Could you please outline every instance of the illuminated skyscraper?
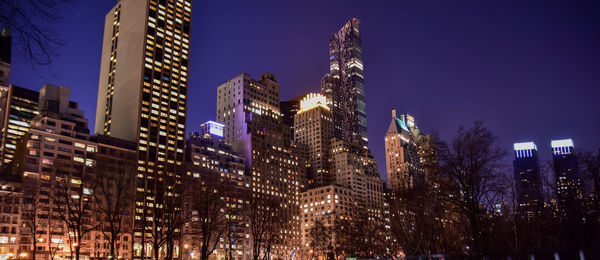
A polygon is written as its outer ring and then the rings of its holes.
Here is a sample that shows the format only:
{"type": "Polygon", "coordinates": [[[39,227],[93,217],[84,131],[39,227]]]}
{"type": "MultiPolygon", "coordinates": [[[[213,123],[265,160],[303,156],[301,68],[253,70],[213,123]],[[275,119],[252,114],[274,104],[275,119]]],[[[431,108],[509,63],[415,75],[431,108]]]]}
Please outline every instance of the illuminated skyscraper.
{"type": "MultiPolygon", "coordinates": [[[[146,243],[142,249],[141,241],[156,241],[159,233],[169,233],[173,231],[176,238],[179,230],[170,225],[168,219],[172,219],[179,206],[168,205],[180,200],[181,175],[179,171],[183,162],[185,136],[187,85],[190,36],[191,0],[121,0],[106,14],[95,128],[96,133],[136,142],[138,146],[138,174],[134,232],[135,244],[134,257],[148,257],[156,252],[146,243]]],[[[177,251],[177,243],[167,243],[157,252],[163,257],[177,251]]]]}
{"type": "Polygon", "coordinates": [[[543,206],[543,195],[537,146],[532,142],[524,142],[522,143],[516,143],[513,145],[515,154],[515,158],[513,162],[514,172],[514,178],[516,187],[517,203],[517,214],[523,218],[531,218],[540,214],[543,206]]]}
{"type": "Polygon", "coordinates": [[[31,120],[39,114],[38,107],[39,92],[16,86],[11,84],[9,87],[7,92],[0,92],[6,96],[4,116],[4,121],[2,127],[3,132],[2,139],[2,161],[3,167],[7,167],[14,159],[17,142],[22,136],[26,134],[30,127],[31,120]]]}
{"type": "Polygon", "coordinates": [[[348,141],[358,141],[362,146],[366,148],[368,143],[367,130],[366,111],[363,64],[362,57],[361,39],[358,19],[352,18],[337,32],[332,35],[329,42],[329,50],[330,72],[324,76],[321,82],[321,91],[328,99],[328,105],[333,110],[333,114],[335,129],[334,133],[336,137],[348,141]]]}
{"type": "Polygon", "coordinates": [[[308,149],[309,171],[308,170],[309,181],[312,185],[319,186],[329,185],[332,181],[329,171],[329,140],[333,135],[333,122],[331,110],[326,104],[326,99],[324,95],[311,93],[300,101],[300,109],[294,117],[294,138],[295,142],[305,145],[308,149]]]}
{"type": "Polygon", "coordinates": [[[225,125],[224,129],[225,141],[231,144],[234,150],[239,153],[241,157],[245,158],[246,168],[246,173],[251,179],[252,196],[256,199],[276,201],[280,206],[275,211],[286,223],[281,231],[281,242],[276,245],[272,254],[283,258],[298,250],[300,231],[298,200],[299,194],[298,167],[299,169],[298,156],[292,153],[292,149],[289,145],[290,141],[285,138],[280,110],[279,97],[280,86],[273,74],[265,73],[260,76],[260,80],[254,80],[249,74],[243,73],[218,86],[217,113],[217,121],[225,125]]]}
{"type": "Polygon", "coordinates": [[[583,208],[583,197],[582,184],[577,157],[574,150],[574,142],[570,139],[564,139],[562,140],[552,140],[551,145],[553,153],[553,163],[556,180],[558,204],[559,208],[560,216],[564,218],[575,219],[580,219],[583,208]]]}

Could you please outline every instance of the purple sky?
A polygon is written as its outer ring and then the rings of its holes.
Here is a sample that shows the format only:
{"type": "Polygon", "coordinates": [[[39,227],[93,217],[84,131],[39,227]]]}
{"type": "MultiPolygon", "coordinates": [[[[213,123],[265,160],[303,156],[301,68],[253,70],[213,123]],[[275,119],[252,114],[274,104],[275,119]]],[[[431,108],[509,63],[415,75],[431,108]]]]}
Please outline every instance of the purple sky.
{"type": "MultiPolygon", "coordinates": [[[[226,80],[242,72],[248,72],[256,78],[266,71],[276,74],[281,85],[282,100],[310,91],[318,92],[320,79],[328,70],[328,38],[352,17],[360,18],[363,43],[368,130],[371,148],[378,162],[380,171],[385,175],[385,163],[383,137],[391,118],[391,108],[397,108],[399,113],[408,112],[416,117],[417,125],[426,131],[438,131],[441,137],[447,139],[454,135],[459,125],[471,125],[476,120],[483,120],[488,127],[501,137],[502,144],[509,150],[513,142],[534,140],[544,161],[550,158],[550,139],[573,137],[577,149],[600,149],[600,1],[507,1],[503,0],[463,1],[428,1],[224,1],[194,1],[193,7],[187,132],[199,130],[200,123],[215,119],[216,87],[226,80]]],[[[72,99],[79,101],[93,130],[98,82],[104,17],[116,1],[81,1],[64,11],[64,19],[56,26],[65,44],[56,62],[49,68],[32,70],[28,62],[17,56],[13,57],[11,80],[13,84],[37,90],[46,82],[72,87],[72,99]]]]}

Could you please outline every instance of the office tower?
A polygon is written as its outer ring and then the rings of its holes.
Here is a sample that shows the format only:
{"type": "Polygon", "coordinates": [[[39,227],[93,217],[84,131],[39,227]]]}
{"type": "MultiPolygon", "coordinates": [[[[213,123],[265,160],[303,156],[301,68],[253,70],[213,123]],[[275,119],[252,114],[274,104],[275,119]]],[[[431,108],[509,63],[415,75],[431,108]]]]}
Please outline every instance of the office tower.
{"type": "Polygon", "coordinates": [[[353,17],[337,32],[332,35],[329,42],[330,66],[330,72],[324,76],[321,82],[321,91],[328,99],[328,106],[332,108],[333,112],[334,124],[336,128],[334,133],[336,137],[348,141],[358,141],[362,146],[366,148],[368,143],[367,130],[364,78],[359,20],[353,17]]]}
{"type": "Polygon", "coordinates": [[[581,219],[583,199],[582,188],[582,184],[577,157],[574,150],[574,142],[570,139],[563,139],[561,140],[552,140],[551,145],[553,153],[553,163],[556,180],[559,215],[561,218],[574,219],[581,219]]]}
{"type": "Polygon", "coordinates": [[[0,86],[8,87],[9,83],[11,64],[11,49],[12,39],[10,29],[4,28],[0,33],[0,86]]]}
{"type": "Polygon", "coordinates": [[[408,125],[415,130],[414,119],[408,120],[402,115],[400,119],[396,117],[396,111],[392,109],[392,118],[385,137],[386,164],[387,172],[387,178],[389,183],[389,187],[394,191],[404,191],[414,188],[424,180],[424,172],[421,166],[419,152],[419,148],[416,139],[408,125]]]}
{"type": "Polygon", "coordinates": [[[332,113],[330,109],[326,104],[326,97],[320,94],[310,93],[303,98],[300,102],[300,109],[294,117],[294,138],[295,142],[303,145],[308,148],[308,159],[309,163],[308,167],[309,184],[313,186],[324,186],[332,183],[329,164],[329,139],[333,137],[333,124],[332,113]]]}
{"type": "MultiPolygon", "coordinates": [[[[244,161],[223,138],[223,125],[214,121],[209,121],[201,125],[201,133],[192,133],[186,143],[186,153],[187,173],[184,179],[189,183],[202,183],[205,187],[215,189],[226,207],[221,208],[233,220],[230,227],[231,232],[224,232],[230,235],[222,235],[227,238],[221,240],[217,248],[230,249],[233,256],[250,256],[250,245],[247,237],[248,233],[242,220],[241,211],[244,201],[243,195],[250,191],[250,176],[245,175],[245,165],[244,161]],[[215,181],[221,182],[216,186],[215,181]]],[[[183,255],[189,255],[194,254],[199,255],[201,248],[201,242],[198,238],[198,218],[191,218],[183,229],[183,255]]],[[[183,208],[190,210],[194,208],[192,205],[197,197],[203,195],[196,192],[202,187],[194,187],[184,193],[184,204],[189,205],[183,208]]],[[[218,258],[228,258],[227,250],[218,250],[213,254],[218,258]]],[[[197,212],[188,212],[192,215],[197,215],[197,212]]]]}
{"type": "Polygon", "coordinates": [[[183,163],[185,136],[187,86],[189,57],[191,6],[191,0],[160,0],[156,1],[134,0],[124,1],[120,0],[106,15],[99,83],[98,100],[96,115],[95,133],[122,139],[138,143],[138,184],[137,188],[134,233],[136,244],[134,257],[166,257],[177,253],[177,243],[173,241],[178,235],[180,228],[169,226],[179,210],[181,182],[180,170],[183,163]],[[160,234],[171,234],[161,248],[151,248],[149,240],[156,244],[160,234]],[[142,240],[147,242],[141,246],[142,240]]]}
{"type": "Polygon", "coordinates": [[[22,136],[26,134],[30,127],[30,122],[35,116],[39,114],[38,105],[39,92],[19,87],[11,84],[8,91],[3,128],[2,145],[2,161],[3,167],[8,168],[14,157],[17,142],[22,136]]]}
{"type": "Polygon", "coordinates": [[[517,196],[517,213],[519,217],[529,219],[540,214],[544,204],[540,168],[537,146],[532,142],[524,142],[522,143],[516,143],[513,145],[515,154],[515,158],[513,162],[515,183],[517,196]]]}
{"type": "Polygon", "coordinates": [[[309,233],[316,221],[320,221],[327,227],[333,226],[336,219],[349,219],[353,216],[354,206],[352,190],[342,187],[334,185],[328,185],[317,187],[301,193],[300,198],[300,212],[301,228],[302,246],[306,248],[310,247],[310,240],[309,233]]]}
{"type": "Polygon", "coordinates": [[[299,226],[298,203],[299,190],[298,173],[298,157],[292,153],[289,140],[285,140],[282,125],[282,120],[279,105],[279,92],[280,86],[273,74],[265,73],[260,76],[260,80],[254,80],[249,74],[243,73],[218,86],[217,113],[217,121],[225,125],[225,141],[231,145],[246,161],[246,174],[252,178],[251,182],[252,194],[255,199],[278,201],[280,206],[276,213],[286,222],[281,239],[283,243],[275,246],[272,255],[289,256],[291,252],[298,249],[299,239],[299,226]]]}

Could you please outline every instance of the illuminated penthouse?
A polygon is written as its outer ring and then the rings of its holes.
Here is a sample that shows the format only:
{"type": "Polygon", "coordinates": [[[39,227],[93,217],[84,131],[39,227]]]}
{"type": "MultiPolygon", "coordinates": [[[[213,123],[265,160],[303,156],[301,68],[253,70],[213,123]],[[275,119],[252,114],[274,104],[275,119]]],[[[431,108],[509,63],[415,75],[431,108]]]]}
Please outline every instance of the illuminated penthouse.
{"type": "Polygon", "coordinates": [[[534,142],[523,142],[521,143],[516,143],[513,145],[515,156],[513,163],[514,171],[514,177],[516,188],[518,206],[517,211],[518,216],[522,218],[531,218],[540,214],[543,206],[543,197],[540,167],[537,148],[534,142]]]}
{"type": "Polygon", "coordinates": [[[332,113],[327,104],[325,96],[320,94],[310,93],[300,101],[300,109],[294,117],[294,138],[295,142],[305,145],[308,149],[308,156],[309,162],[308,169],[309,183],[313,186],[321,186],[330,184],[333,181],[329,173],[329,166],[328,162],[329,156],[329,140],[333,135],[333,122],[332,113]]]}
{"type": "Polygon", "coordinates": [[[159,233],[174,231],[174,237],[178,237],[179,229],[168,230],[166,219],[176,215],[179,207],[171,204],[177,204],[180,199],[181,175],[178,171],[184,160],[187,87],[190,42],[191,0],[120,0],[106,15],[100,73],[97,110],[96,114],[95,133],[118,138],[137,143],[138,161],[138,174],[134,228],[134,258],[161,258],[173,255],[177,258],[179,242],[168,243],[155,250],[147,241],[157,241],[159,233]]]}
{"type": "Polygon", "coordinates": [[[562,217],[573,218],[578,219],[582,212],[583,195],[582,192],[582,184],[577,157],[575,154],[573,139],[564,139],[560,140],[551,140],[551,146],[553,153],[553,163],[556,180],[557,190],[557,196],[559,205],[559,209],[562,217]]]}

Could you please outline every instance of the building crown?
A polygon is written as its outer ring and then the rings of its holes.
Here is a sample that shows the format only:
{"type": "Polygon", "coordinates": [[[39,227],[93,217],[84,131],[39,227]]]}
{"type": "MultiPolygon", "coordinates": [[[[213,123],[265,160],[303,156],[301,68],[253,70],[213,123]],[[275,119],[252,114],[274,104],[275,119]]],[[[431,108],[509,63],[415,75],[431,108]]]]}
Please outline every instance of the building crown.
{"type": "Polygon", "coordinates": [[[325,96],[321,94],[317,93],[308,93],[300,102],[300,110],[296,113],[299,114],[317,107],[321,107],[327,110],[331,110],[330,109],[327,105],[327,100],[325,96]]]}

